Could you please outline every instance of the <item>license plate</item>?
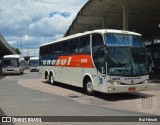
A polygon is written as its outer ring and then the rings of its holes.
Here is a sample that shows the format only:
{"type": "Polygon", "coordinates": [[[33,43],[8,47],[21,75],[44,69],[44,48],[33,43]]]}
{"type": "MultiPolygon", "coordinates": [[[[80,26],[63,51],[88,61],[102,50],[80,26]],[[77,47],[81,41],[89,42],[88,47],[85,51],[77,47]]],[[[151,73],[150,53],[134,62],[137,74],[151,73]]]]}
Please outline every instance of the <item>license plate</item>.
{"type": "Polygon", "coordinates": [[[136,90],[136,88],[134,87],[132,87],[127,90],[132,92],[136,90]]]}

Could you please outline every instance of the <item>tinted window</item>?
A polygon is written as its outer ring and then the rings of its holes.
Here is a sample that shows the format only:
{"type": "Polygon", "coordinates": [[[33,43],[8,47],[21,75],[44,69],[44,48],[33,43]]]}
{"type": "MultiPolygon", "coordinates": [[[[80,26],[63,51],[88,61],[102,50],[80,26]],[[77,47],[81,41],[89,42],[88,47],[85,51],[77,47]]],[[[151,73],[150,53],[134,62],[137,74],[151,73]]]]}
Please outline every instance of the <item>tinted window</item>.
{"type": "Polygon", "coordinates": [[[75,39],[70,40],[70,44],[69,51],[71,53],[78,53],[79,39],[77,38],[75,39]]]}
{"type": "Polygon", "coordinates": [[[49,46],[44,46],[43,49],[43,55],[49,55],[49,46]]]}
{"type": "Polygon", "coordinates": [[[90,36],[88,35],[86,36],[80,37],[80,42],[79,53],[90,53],[90,36]]]}
{"type": "Polygon", "coordinates": [[[122,34],[107,34],[105,35],[106,37],[106,44],[109,46],[129,46],[140,47],[144,47],[143,40],[142,42],[142,38],[143,37],[134,35],[122,34]]]}
{"type": "Polygon", "coordinates": [[[54,48],[54,54],[60,54],[61,52],[61,44],[59,43],[55,43],[54,46],[53,50],[54,48]]]}
{"type": "Polygon", "coordinates": [[[3,61],[3,65],[4,67],[8,66],[17,67],[19,66],[19,59],[15,58],[4,58],[3,61]]]}
{"type": "Polygon", "coordinates": [[[106,72],[105,61],[104,56],[105,58],[105,48],[100,48],[103,44],[104,46],[103,38],[101,34],[92,34],[92,52],[94,64],[97,70],[101,73],[105,73],[106,72]]]}
{"type": "Polygon", "coordinates": [[[62,47],[61,45],[61,50],[63,54],[68,54],[69,42],[70,41],[65,41],[61,43],[62,47]]]}
{"type": "Polygon", "coordinates": [[[55,48],[55,44],[51,44],[49,47],[50,49],[50,53],[51,55],[54,54],[55,48]]]}
{"type": "Polygon", "coordinates": [[[43,47],[40,47],[40,53],[39,51],[40,56],[43,56],[43,47]]]}
{"type": "Polygon", "coordinates": [[[97,50],[100,46],[104,45],[103,40],[103,38],[101,34],[92,34],[92,49],[93,53],[97,51],[97,50]]]}

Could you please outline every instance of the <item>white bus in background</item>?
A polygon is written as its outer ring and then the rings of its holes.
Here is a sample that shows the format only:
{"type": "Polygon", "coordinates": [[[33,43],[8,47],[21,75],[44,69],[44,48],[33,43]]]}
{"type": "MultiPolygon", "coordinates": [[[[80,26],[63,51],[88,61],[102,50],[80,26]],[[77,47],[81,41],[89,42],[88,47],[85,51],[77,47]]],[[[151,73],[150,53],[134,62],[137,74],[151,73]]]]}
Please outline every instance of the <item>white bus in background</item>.
{"type": "Polygon", "coordinates": [[[4,75],[7,74],[23,74],[24,70],[24,68],[23,64],[24,58],[19,55],[5,55],[2,59],[2,72],[4,75]]]}
{"type": "Polygon", "coordinates": [[[40,75],[49,81],[52,85],[55,81],[79,87],[83,87],[87,94],[91,95],[95,91],[106,93],[110,93],[133,92],[147,90],[148,85],[149,81],[149,72],[148,53],[146,48],[142,40],[141,34],[136,33],[127,31],[117,30],[97,30],[93,31],[89,31],[84,33],[77,34],[63,38],[59,40],[44,44],[40,46],[40,75]]]}
{"type": "Polygon", "coordinates": [[[29,68],[30,72],[35,71],[39,71],[39,57],[30,57],[29,62],[29,68]]]}

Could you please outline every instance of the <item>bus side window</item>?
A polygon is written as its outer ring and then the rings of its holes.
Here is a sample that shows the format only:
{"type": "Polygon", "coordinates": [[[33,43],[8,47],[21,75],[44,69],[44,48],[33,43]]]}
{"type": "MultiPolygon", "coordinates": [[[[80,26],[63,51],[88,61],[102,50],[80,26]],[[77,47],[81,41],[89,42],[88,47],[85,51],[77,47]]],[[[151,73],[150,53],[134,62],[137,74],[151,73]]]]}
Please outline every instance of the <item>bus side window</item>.
{"type": "Polygon", "coordinates": [[[78,38],[70,40],[69,53],[78,53],[79,41],[79,39],[78,38]]]}
{"type": "Polygon", "coordinates": [[[141,40],[140,38],[139,40],[139,36],[133,36],[133,41],[135,42],[132,42],[133,46],[136,47],[143,47],[144,46],[142,41],[141,40]]]}
{"type": "Polygon", "coordinates": [[[90,53],[90,35],[86,35],[88,36],[84,36],[80,37],[80,42],[79,53],[90,53]]]}
{"type": "Polygon", "coordinates": [[[41,56],[45,55],[43,53],[43,47],[40,47],[40,53],[39,51],[40,55],[41,56]]]}
{"type": "Polygon", "coordinates": [[[49,46],[44,46],[43,51],[44,56],[46,56],[50,55],[49,48],[49,46]]]}
{"type": "Polygon", "coordinates": [[[96,69],[101,73],[105,73],[106,72],[105,59],[104,60],[105,54],[104,56],[105,52],[105,48],[99,49],[100,47],[104,45],[103,38],[101,34],[92,34],[92,51],[93,59],[96,69]]]}
{"type": "Polygon", "coordinates": [[[61,43],[57,43],[53,45],[55,46],[53,52],[55,54],[60,54],[61,52],[61,43]]]}
{"type": "Polygon", "coordinates": [[[52,44],[49,46],[50,50],[50,54],[53,55],[55,50],[55,44],[52,44]]]}
{"type": "Polygon", "coordinates": [[[64,55],[68,54],[69,46],[69,41],[65,41],[60,44],[62,45],[61,48],[62,54],[66,54],[64,55]]]}
{"type": "Polygon", "coordinates": [[[100,34],[92,34],[92,52],[95,53],[100,46],[104,45],[102,35],[100,34]]]}
{"type": "Polygon", "coordinates": [[[44,56],[47,55],[47,48],[48,47],[44,46],[43,51],[44,56]]]}

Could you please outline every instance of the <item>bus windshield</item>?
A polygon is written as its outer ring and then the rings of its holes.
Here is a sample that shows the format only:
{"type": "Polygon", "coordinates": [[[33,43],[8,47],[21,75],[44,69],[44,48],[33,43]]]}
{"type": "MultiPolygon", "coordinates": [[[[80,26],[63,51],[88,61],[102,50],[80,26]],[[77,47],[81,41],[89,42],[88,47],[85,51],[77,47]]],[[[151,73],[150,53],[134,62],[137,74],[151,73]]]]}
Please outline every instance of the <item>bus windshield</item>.
{"type": "Polygon", "coordinates": [[[105,36],[106,38],[106,42],[107,46],[129,46],[134,47],[132,46],[137,47],[144,47],[144,43],[143,43],[142,38],[143,37],[134,35],[122,34],[115,34],[111,33],[113,34],[109,33],[111,34],[106,34],[105,36]]]}
{"type": "Polygon", "coordinates": [[[7,66],[14,67],[19,67],[19,59],[15,58],[4,58],[3,61],[3,65],[1,66],[5,67],[9,67],[7,66]]]}
{"type": "Polygon", "coordinates": [[[30,60],[29,63],[30,66],[39,66],[39,60],[30,60]]]}
{"type": "Polygon", "coordinates": [[[127,76],[136,76],[147,75],[148,73],[148,63],[147,54],[145,48],[137,48],[119,47],[109,47],[108,50],[108,62],[107,60],[108,68],[108,74],[110,75],[127,76]]]}
{"type": "Polygon", "coordinates": [[[105,36],[106,42],[107,47],[108,45],[108,55],[107,66],[107,70],[109,75],[124,76],[139,76],[146,75],[149,73],[149,69],[148,55],[145,47],[141,38],[141,36],[130,35],[122,34],[106,34],[105,36]]]}

